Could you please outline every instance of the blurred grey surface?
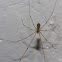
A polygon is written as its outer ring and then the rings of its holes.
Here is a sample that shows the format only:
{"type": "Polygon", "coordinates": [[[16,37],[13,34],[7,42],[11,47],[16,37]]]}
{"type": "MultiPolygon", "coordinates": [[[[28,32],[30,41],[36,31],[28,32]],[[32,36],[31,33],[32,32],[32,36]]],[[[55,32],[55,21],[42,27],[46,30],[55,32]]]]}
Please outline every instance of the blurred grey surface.
{"type": "MultiPolygon", "coordinates": [[[[30,3],[30,9],[32,18],[35,25],[36,27],[37,23],[40,23],[41,25],[42,26],[47,20],[51,14],[56,0],[0,0],[0,62],[19,62],[19,60],[26,49],[30,42],[33,37],[33,35],[30,37],[22,41],[14,43],[14,42],[11,41],[16,41],[20,39],[24,38],[34,32],[35,31],[32,31],[28,29],[23,26],[21,18],[23,19],[23,23],[27,26],[35,30],[35,29],[30,19],[29,14],[29,1],[30,3]]],[[[46,49],[44,49],[46,58],[46,62],[62,62],[62,0],[57,0],[57,1],[54,12],[52,16],[49,21],[43,29],[50,29],[56,27],[53,32],[53,29],[52,31],[42,32],[43,34],[48,40],[49,41],[57,48],[55,49],[51,48],[47,48],[51,46],[45,41],[46,40],[42,37],[41,36],[42,40],[44,47],[46,47],[46,49]]],[[[44,62],[43,52],[42,49],[39,51],[38,51],[35,49],[29,47],[29,48],[24,57],[21,61],[22,62],[44,62]]],[[[35,39],[34,39],[32,44],[31,47],[35,45],[35,42],[38,36],[36,36],[35,39]]]]}

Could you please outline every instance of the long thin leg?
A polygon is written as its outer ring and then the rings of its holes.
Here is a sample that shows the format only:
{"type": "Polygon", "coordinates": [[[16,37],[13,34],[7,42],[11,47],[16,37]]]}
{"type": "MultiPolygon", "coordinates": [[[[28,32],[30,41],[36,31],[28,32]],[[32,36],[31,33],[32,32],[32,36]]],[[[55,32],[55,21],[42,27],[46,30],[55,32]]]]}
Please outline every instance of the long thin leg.
{"type": "Polygon", "coordinates": [[[42,29],[47,23],[53,14],[54,12],[57,0],[55,2],[55,4],[53,10],[51,14],[45,23],[41,28],[42,29]]]}
{"type": "Polygon", "coordinates": [[[52,47],[55,49],[53,45],[45,38],[41,32],[40,31],[41,34],[44,38],[51,46],[52,47]]]}
{"type": "MultiPolygon", "coordinates": [[[[46,62],[45,54],[44,49],[43,49],[44,61],[46,62]]],[[[41,37],[39,32],[39,36],[41,41],[42,48],[44,48],[42,42],[41,37]]]]}
{"type": "Polygon", "coordinates": [[[39,30],[42,31],[50,31],[56,29],[54,28],[46,30],[39,30]]]}
{"type": "Polygon", "coordinates": [[[40,31],[51,31],[51,30],[55,32],[54,30],[57,26],[53,27],[52,29],[44,30],[41,29],[40,31]]]}
{"type": "MultiPolygon", "coordinates": [[[[29,15],[31,19],[32,23],[36,30],[36,28],[34,24],[33,20],[30,14],[30,2],[29,5],[29,15]]],[[[29,2],[29,1],[28,0],[28,2],[29,2]]]]}
{"type": "MultiPolygon", "coordinates": [[[[35,32],[31,34],[26,37],[16,41],[10,41],[15,43],[18,42],[19,42],[25,39],[26,39],[35,33],[35,32]]],[[[5,41],[9,41],[11,40],[7,40],[5,41]]],[[[3,38],[3,40],[4,40],[4,39],[3,38]]]]}
{"type": "Polygon", "coordinates": [[[31,30],[36,31],[28,27],[23,23],[23,19],[20,20],[22,20],[22,24],[27,28],[31,30]]]}
{"type": "Polygon", "coordinates": [[[26,39],[35,33],[35,32],[26,37],[15,42],[23,41],[22,40],[26,39]]]}
{"type": "Polygon", "coordinates": [[[36,34],[36,32],[33,38],[27,48],[22,56],[19,61],[20,62],[24,56],[26,52],[30,46],[30,45],[32,42],[36,34]]]}
{"type": "Polygon", "coordinates": [[[39,30],[42,31],[50,31],[51,29],[47,30],[39,30]]]}
{"type": "Polygon", "coordinates": [[[54,31],[54,27],[53,29],[43,30],[39,30],[42,31],[52,31],[50,30],[54,31]]]}

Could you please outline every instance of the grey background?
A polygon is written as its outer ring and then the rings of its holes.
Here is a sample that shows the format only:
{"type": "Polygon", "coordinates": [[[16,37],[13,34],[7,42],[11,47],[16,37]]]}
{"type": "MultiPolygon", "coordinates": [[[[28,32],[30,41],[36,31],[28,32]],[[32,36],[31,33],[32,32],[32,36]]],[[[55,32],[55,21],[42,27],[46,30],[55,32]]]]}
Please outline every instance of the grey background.
{"type": "MultiPolygon", "coordinates": [[[[20,39],[24,38],[34,32],[28,29],[23,26],[21,18],[23,19],[23,23],[27,26],[33,29],[35,29],[30,19],[29,14],[29,4],[28,0],[0,0],[0,62],[19,62],[19,60],[27,47],[28,46],[30,42],[33,37],[33,35],[27,39],[24,40],[16,43],[10,41],[16,41],[20,39]]],[[[62,38],[61,40],[62,36],[62,0],[57,0],[56,6],[53,14],[49,21],[44,28],[45,29],[50,29],[55,27],[56,26],[55,30],[54,28],[55,31],[52,31],[42,32],[43,34],[48,40],[49,41],[56,47],[56,49],[50,48],[49,50],[49,47],[51,47],[45,40],[43,37],[41,37],[43,42],[44,47],[46,47],[46,49],[44,49],[46,58],[46,62],[62,62],[62,40],[61,42],[62,38]]],[[[50,16],[54,6],[56,0],[29,0],[30,2],[30,9],[32,18],[35,25],[35,27],[37,23],[40,23],[41,25],[42,26],[47,20],[49,16],[50,16]]],[[[26,54],[22,60],[21,62],[44,62],[43,52],[41,48],[41,51],[38,51],[32,48],[28,48],[30,49],[26,52],[26,54]]],[[[34,39],[32,44],[31,47],[35,45],[36,38],[39,36],[36,35],[35,39],[34,39]]]]}

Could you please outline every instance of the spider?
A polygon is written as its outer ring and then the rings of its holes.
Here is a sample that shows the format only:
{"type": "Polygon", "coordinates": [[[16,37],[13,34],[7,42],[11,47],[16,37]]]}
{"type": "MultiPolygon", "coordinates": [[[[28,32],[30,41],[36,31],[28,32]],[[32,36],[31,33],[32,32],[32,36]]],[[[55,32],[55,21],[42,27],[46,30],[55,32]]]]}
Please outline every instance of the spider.
{"type": "MultiPolygon", "coordinates": [[[[20,62],[21,62],[22,59],[30,46],[32,42],[36,35],[37,34],[39,34],[41,45],[42,43],[42,49],[43,47],[42,41],[41,38],[41,34],[47,42],[48,43],[52,46],[50,47],[53,47],[55,49],[53,45],[48,41],[42,33],[41,31],[49,31],[47,30],[42,30],[45,25],[47,24],[51,17],[54,11],[56,4],[57,0],[56,0],[55,4],[53,8],[53,10],[51,14],[47,20],[41,28],[41,24],[39,23],[38,22],[36,27],[35,25],[32,18],[30,14],[30,2],[29,5],[29,15],[32,23],[35,29],[35,30],[32,29],[28,27],[23,23],[23,19],[21,19],[23,24],[23,26],[24,26],[29,29],[34,31],[35,32],[22,39],[17,41],[18,42],[27,38],[34,34],[34,36],[31,41],[30,43],[24,52],[22,56],[19,61],[20,62]]],[[[44,50],[43,48],[44,61],[46,62],[44,50]]],[[[49,30],[51,30],[50,28],[49,30]]],[[[37,40],[39,41],[39,39],[37,40]]],[[[39,43],[40,42],[38,42],[38,43],[39,43]]],[[[39,47],[38,48],[39,50],[39,47]]]]}
{"type": "MultiPolygon", "coordinates": [[[[40,40],[38,38],[38,40],[37,44],[38,42],[37,46],[39,46],[35,48],[39,49],[40,47],[39,48],[41,42],[42,48],[43,48],[44,48],[42,43],[41,34],[45,40],[46,40],[49,45],[51,45],[51,48],[52,46],[55,50],[55,48],[45,37],[42,33],[41,31],[48,31],[52,29],[47,30],[43,30],[43,26],[44,28],[46,24],[47,24],[54,12],[57,0],[55,2],[55,5],[54,6],[51,14],[46,21],[42,27],[41,26],[40,22],[39,24],[38,22],[36,27],[35,25],[32,18],[30,14],[30,2],[29,5],[29,16],[33,25],[35,29],[35,30],[32,29],[28,27],[23,23],[23,19],[21,18],[23,26],[30,30],[35,31],[33,33],[22,39],[15,42],[23,41],[22,40],[26,39],[32,35],[34,35],[28,46],[24,52],[22,56],[19,60],[19,62],[21,62],[22,59],[30,46],[33,41],[34,37],[35,39],[36,34],[39,34],[40,40]]],[[[43,50],[44,60],[44,62],[46,62],[45,54],[44,49],[43,50]]]]}

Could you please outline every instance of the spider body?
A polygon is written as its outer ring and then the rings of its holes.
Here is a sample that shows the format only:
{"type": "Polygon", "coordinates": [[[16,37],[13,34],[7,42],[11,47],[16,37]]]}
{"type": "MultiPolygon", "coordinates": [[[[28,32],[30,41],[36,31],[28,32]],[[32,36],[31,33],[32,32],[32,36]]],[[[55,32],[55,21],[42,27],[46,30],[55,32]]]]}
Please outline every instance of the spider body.
{"type": "Polygon", "coordinates": [[[40,23],[38,23],[37,26],[36,32],[39,33],[40,31],[40,23]]]}

